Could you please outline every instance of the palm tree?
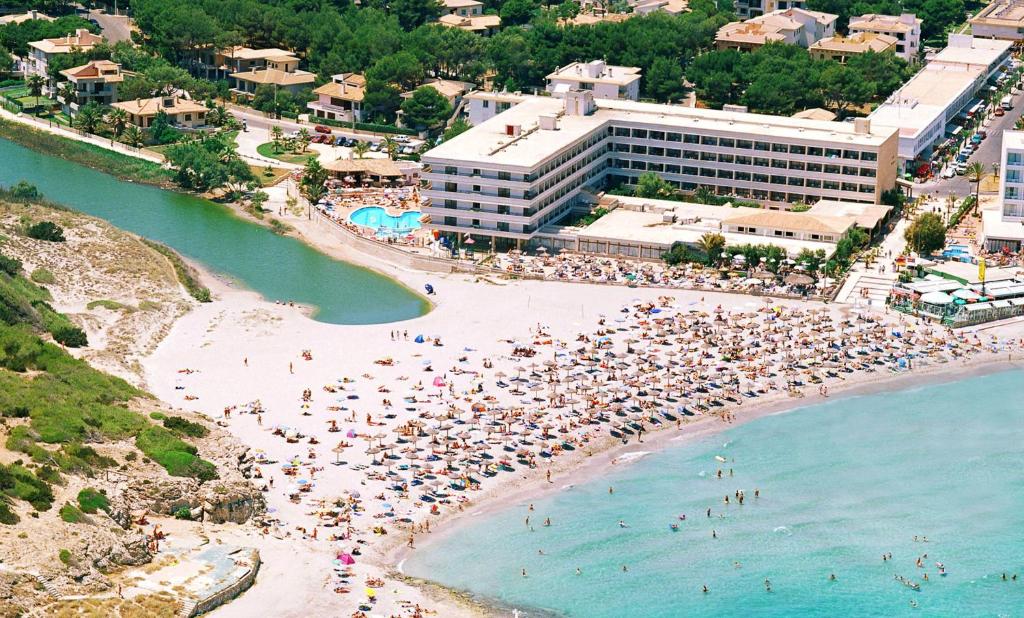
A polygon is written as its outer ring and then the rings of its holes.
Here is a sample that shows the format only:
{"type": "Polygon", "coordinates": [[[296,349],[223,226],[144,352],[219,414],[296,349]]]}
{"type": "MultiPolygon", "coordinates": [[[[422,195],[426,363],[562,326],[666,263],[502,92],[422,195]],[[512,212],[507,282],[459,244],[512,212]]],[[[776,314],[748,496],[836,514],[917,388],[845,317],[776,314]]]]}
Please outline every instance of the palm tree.
{"type": "Polygon", "coordinates": [[[281,127],[277,125],[271,127],[272,146],[275,153],[280,153],[282,146],[283,131],[281,127]]]}
{"type": "Polygon", "coordinates": [[[718,233],[710,232],[706,232],[698,239],[698,246],[705,255],[709,265],[714,263],[719,259],[726,244],[724,236],[718,233]]]}
{"type": "Polygon", "coordinates": [[[985,167],[983,163],[976,161],[966,166],[965,175],[969,181],[975,183],[975,200],[974,209],[977,210],[978,206],[978,201],[980,190],[980,183],[985,175],[985,167]]]}
{"type": "Polygon", "coordinates": [[[143,146],[145,140],[141,129],[134,125],[128,125],[125,129],[122,135],[123,141],[130,146],[137,148],[139,148],[143,146]]]}
{"type": "Polygon", "coordinates": [[[30,95],[36,98],[36,111],[38,115],[39,101],[45,81],[40,75],[34,74],[28,77],[26,81],[30,95]]]}
{"type": "Polygon", "coordinates": [[[382,145],[387,153],[390,159],[394,160],[399,149],[399,145],[397,141],[391,136],[386,136],[382,141],[382,145]]]}
{"type": "Polygon", "coordinates": [[[70,114],[71,106],[78,103],[78,93],[76,85],[69,81],[61,84],[59,88],[59,94],[70,114]]]}
{"type": "Polygon", "coordinates": [[[227,122],[228,115],[229,115],[225,107],[221,105],[214,105],[207,115],[207,120],[212,126],[221,127],[227,122]]]}
{"type": "Polygon", "coordinates": [[[694,193],[694,198],[698,203],[707,204],[711,204],[714,202],[715,194],[712,189],[705,185],[701,185],[694,193]]]}
{"type": "Polygon", "coordinates": [[[105,119],[107,123],[113,131],[116,137],[120,137],[128,125],[129,117],[126,111],[120,108],[114,107],[107,112],[105,119]]]}
{"type": "Polygon", "coordinates": [[[309,132],[304,126],[298,132],[296,137],[297,145],[301,152],[305,152],[311,140],[309,132]]]}
{"type": "Polygon", "coordinates": [[[75,117],[74,122],[75,127],[86,133],[95,133],[103,118],[103,114],[98,104],[94,102],[90,102],[80,107],[78,113],[75,117]]]}
{"type": "Polygon", "coordinates": [[[352,150],[356,157],[360,159],[364,158],[365,154],[369,151],[370,147],[369,143],[364,141],[360,141],[352,146],[352,150]]]}
{"type": "Polygon", "coordinates": [[[307,162],[304,168],[302,178],[300,182],[300,193],[307,201],[310,207],[308,211],[308,216],[311,217],[311,207],[316,205],[327,193],[326,182],[329,176],[329,172],[320,165],[319,161],[315,158],[311,158],[307,162]]]}

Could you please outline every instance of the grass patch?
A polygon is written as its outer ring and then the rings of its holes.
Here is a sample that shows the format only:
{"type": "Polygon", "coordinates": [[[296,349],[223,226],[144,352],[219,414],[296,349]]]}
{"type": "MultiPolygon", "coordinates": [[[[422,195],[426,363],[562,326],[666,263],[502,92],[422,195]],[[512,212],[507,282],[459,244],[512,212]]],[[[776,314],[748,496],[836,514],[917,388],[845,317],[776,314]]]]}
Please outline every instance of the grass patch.
{"type": "Polygon", "coordinates": [[[112,311],[116,311],[124,309],[127,310],[132,310],[132,308],[112,300],[101,299],[89,302],[86,306],[87,310],[93,310],[99,307],[112,311]]]}
{"type": "Polygon", "coordinates": [[[164,427],[176,433],[192,437],[202,438],[207,436],[209,432],[208,428],[201,424],[190,421],[181,417],[164,417],[162,420],[164,427]]]}
{"type": "Polygon", "coordinates": [[[179,281],[193,298],[200,302],[212,302],[210,290],[201,284],[198,279],[198,272],[190,266],[171,248],[161,243],[143,238],[142,242],[168,258],[171,262],[179,281]]]}
{"type": "Polygon", "coordinates": [[[316,157],[318,153],[309,151],[300,154],[298,153],[283,151],[279,152],[275,150],[273,141],[258,145],[257,150],[258,154],[269,159],[275,159],[287,163],[303,165],[310,159],[316,157]]]}
{"type": "Polygon", "coordinates": [[[31,273],[30,278],[34,283],[50,285],[56,282],[54,275],[48,270],[44,268],[37,268],[31,273]]]}
{"type": "Polygon", "coordinates": [[[58,554],[59,559],[62,563],[66,565],[70,565],[73,561],[73,557],[70,551],[66,549],[61,549],[58,554]]]}
{"type": "Polygon", "coordinates": [[[144,300],[139,303],[139,309],[143,311],[157,311],[161,309],[161,305],[159,303],[152,301],[144,300]]]}
{"type": "Polygon", "coordinates": [[[77,497],[78,504],[81,511],[87,514],[94,514],[100,511],[108,512],[110,508],[110,501],[105,495],[92,488],[87,488],[80,491],[77,497]]]}
{"type": "Polygon", "coordinates": [[[29,127],[20,123],[0,119],[0,137],[8,139],[33,150],[52,156],[56,156],[121,178],[143,183],[163,186],[171,183],[172,173],[156,163],[114,152],[92,144],[76,141],[29,127]]]}
{"type": "Polygon", "coordinates": [[[181,440],[171,431],[163,427],[151,426],[140,432],[136,438],[136,446],[148,457],[162,466],[173,476],[191,477],[204,481],[216,479],[218,475],[214,465],[198,457],[195,447],[181,440]]]}
{"type": "Polygon", "coordinates": [[[287,177],[291,170],[283,168],[278,168],[267,166],[263,166],[249,165],[250,169],[255,177],[262,187],[268,187],[276,185],[287,177]]]}
{"type": "Polygon", "coordinates": [[[59,512],[60,518],[67,523],[81,523],[85,518],[85,514],[80,509],[69,503],[65,503],[60,509],[59,512]]]}
{"type": "Polygon", "coordinates": [[[279,235],[284,235],[288,233],[291,229],[291,227],[277,219],[271,218],[268,222],[272,232],[279,235]]]}

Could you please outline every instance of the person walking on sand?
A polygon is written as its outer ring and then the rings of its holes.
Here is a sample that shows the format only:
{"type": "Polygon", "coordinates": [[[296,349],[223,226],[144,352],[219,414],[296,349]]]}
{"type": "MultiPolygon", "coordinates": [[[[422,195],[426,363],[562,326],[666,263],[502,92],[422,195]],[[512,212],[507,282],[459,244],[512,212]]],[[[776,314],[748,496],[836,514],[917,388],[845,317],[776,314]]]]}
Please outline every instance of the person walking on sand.
{"type": "Polygon", "coordinates": [[[289,362],[289,370],[290,374],[294,374],[293,366],[293,362],[289,362]]]}

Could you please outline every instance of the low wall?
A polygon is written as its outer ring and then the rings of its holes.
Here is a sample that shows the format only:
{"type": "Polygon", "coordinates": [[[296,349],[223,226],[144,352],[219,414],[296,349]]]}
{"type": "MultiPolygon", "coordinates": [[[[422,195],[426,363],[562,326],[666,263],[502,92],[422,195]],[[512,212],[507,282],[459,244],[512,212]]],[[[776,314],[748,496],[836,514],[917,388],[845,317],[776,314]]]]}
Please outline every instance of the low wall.
{"type": "Polygon", "coordinates": [[[252,566],[249,571],[233,583],[203,599],[194,602],[190,608],[187,604],[180,615],[184,618],[191,618],[206,613],[235,598],[241,593],[251,587],[254,582],[261,565],[261,561],[259,551],[252,548],[238,550],[238,552],[247,552],[252,566]]]}

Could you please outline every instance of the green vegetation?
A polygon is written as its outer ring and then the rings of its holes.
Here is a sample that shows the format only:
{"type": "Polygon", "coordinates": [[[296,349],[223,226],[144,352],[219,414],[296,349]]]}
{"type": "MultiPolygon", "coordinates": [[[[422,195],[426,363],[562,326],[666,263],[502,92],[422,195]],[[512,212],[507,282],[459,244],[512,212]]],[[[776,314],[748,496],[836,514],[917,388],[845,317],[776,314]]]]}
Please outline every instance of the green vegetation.
{"type": "Polygon", "coordinates": [[[63,315],[56,312],[48,303],[51,299],[49,292],[20,275],[21,263],[17,260],[0,255],[0,324],[13,325],[26,322],[39,330],[44,330],[52,335],[56,341],[70,347],[82,347],[87,345],[86,335],[63,315]]]}
{"type": "Polygon", "coordinates": [[[204,425],[190,421],[181,417],[165,416],[162,420],[164,427],[176,433],[192,437],[204,438],[208,435],[209,431],[204,425]]]}
{"type": "Polygon", "coordinates": [[[76,141],[34,129],[23,124],[0,119],[0,136],[15,142],[23,146],[51,156],[56,156],[121,178],[154,185],[165,185],[171,178],[170,172],[159,164],[114,152],[91,144],[76,141]]]}
{"type": "MultiPolygon", "coordinates": [[[[902,13],[913,13],[922,20],[922,45],[928,39],[940,37],[953,26],[965,21],[965,0],[857,0],[809,0],[806,8],[839,15],[836,26],[837,30],[845,30],[850,17],[870,13],[878,13],[898,16],[902,13]]],[[[941,46],[945,44],[945,40],[941,39],[935,42],[941,46]]]]}
{"type": "Polygon", "coordinates": [[[920,254],[926,256],[944,247],[946,240],[946,227],[943,223],[942,218],[938,213],[927,212],[918,216],[906,229],[904,235],[909,247],[920,254]]]}
{"type": "Polygon", "coordinates": [[[576,226],[585,227],[592,224],[605,215],[608,214],[609,210],[603,207],[598,207],[591,212],[579,218],[575,223],[576,226]]]}
{"type": "Polygon", "coordinates": [[[65,503],[59,510],[59,515],[62,520],[68,523],[81,523],[85,518],[85,514],[77,507],[69,503],[65,503]]]}
{"type": "Polygon", "coordinates": [[[87,514],[94,514],[100,511],[109,511],[110,507],[110,501],[104,494],[92,488],[87,488],[80,491],[77,497],[78,504],[81,511],[87,514]]]}
{"type": "Polygon", "coordinates": [[[100,300],[91,301],[86,306],[87,310],[92,310],[98,307],[101,307],[108,310],[113,311],[121,310],[126,308],[126,306],[113,300],[100,299],[100,300]]]}
{"type": "Polygon", "coordinates": [[[258,146],[257,151],[259,155],[272,159],[274,159],[288,163],[303,164],[311,158],[315,158],[318,154],[314,152],[309,152],[298,154],[292,152],[288,152],[284,149],[276,146],[275,142],[267,142],[258,146]]]}
{"type": "Polygon", "coordinates": [[[167,160],[174,168],[174,181],[182,187],[198,191],[210,191],[226,187],[233,193],[239,193],[248,185],[255,182],[255,178],[250,167],[237,155],[236,146],[222,135],[210,135],[201,138],[182,141],[169,148],[166,153],[167,160]]]}
{"type": "Polygon", "coordinates": [[[401,106],[404,116],[404,122],[409,126],[420,129],[431,129],[445,121],[452,114],[452,109],[447,99],[431,86],[423,86],[416,89],[411,96],[404,101],[401,106]]]}
{"type": "Polygon", "coordinates": [[[173,514],[176,519],[183,520],[191,520],[191,509],[187,506],[182,506],[175,510],[173,514]]]}
{"type": "Polygon", "coordinates": [[[63,233],[63,229],[58,225],[50,221],[42,221],[29,226],[26,231],[26,235],[30,238],[50,242],[65,242],[65,238],[63,233]]]}
{"type": "Polygon", "coordinates": [[[193,477],[203,481],[213,480],[218,477],[215,467],[210,463],[198,457],[195,447],[177,438],[173,432],[163,427],[149,426],[138,433],[135,440],[136,446],[149,458],[165,468],[173,476],[193,477]]]}
{"type": "Polygon", "coordinates": [[[171,248],[161,243],[146,239],[141,239],[145,244],[165,256],[171,263],[179,281],[193,298],[200,302],[212,302],[210,290],[199,282],[198,273],[190,266],[171,248]]]}
{"type": "Polygon", "coordinates": [[[687,69],[687,76],[694,84],[699,97],[713,107],[720,107],[725,104],[744,104],[753,112],[786,115],[808,108],[829,107],[842,117],[852,108],[883,100],[910,77],[913,71],[906,62],[892,54],[865,53],[851,57],[844,66],[830,60],[814,60],[805,49],[794,45],[771,43],[751,52],[739,52],[735,50],[713,51],[697,56],[687,69]]]}
{"type": "Polygon", "coordinates": [[[66,565],[70,565],[73,561],[73,557],[70,551],[66,549],[61,549],[58,555],[59,559],[62,563],[66,565]]]}
{"type": "Polygon", "coordinates": [[[34,270],[30,275],[30,279],[35,283],[48,285],[50,284],[54,284],[56,280],[51,271],[41,267],[34,270]]]}

